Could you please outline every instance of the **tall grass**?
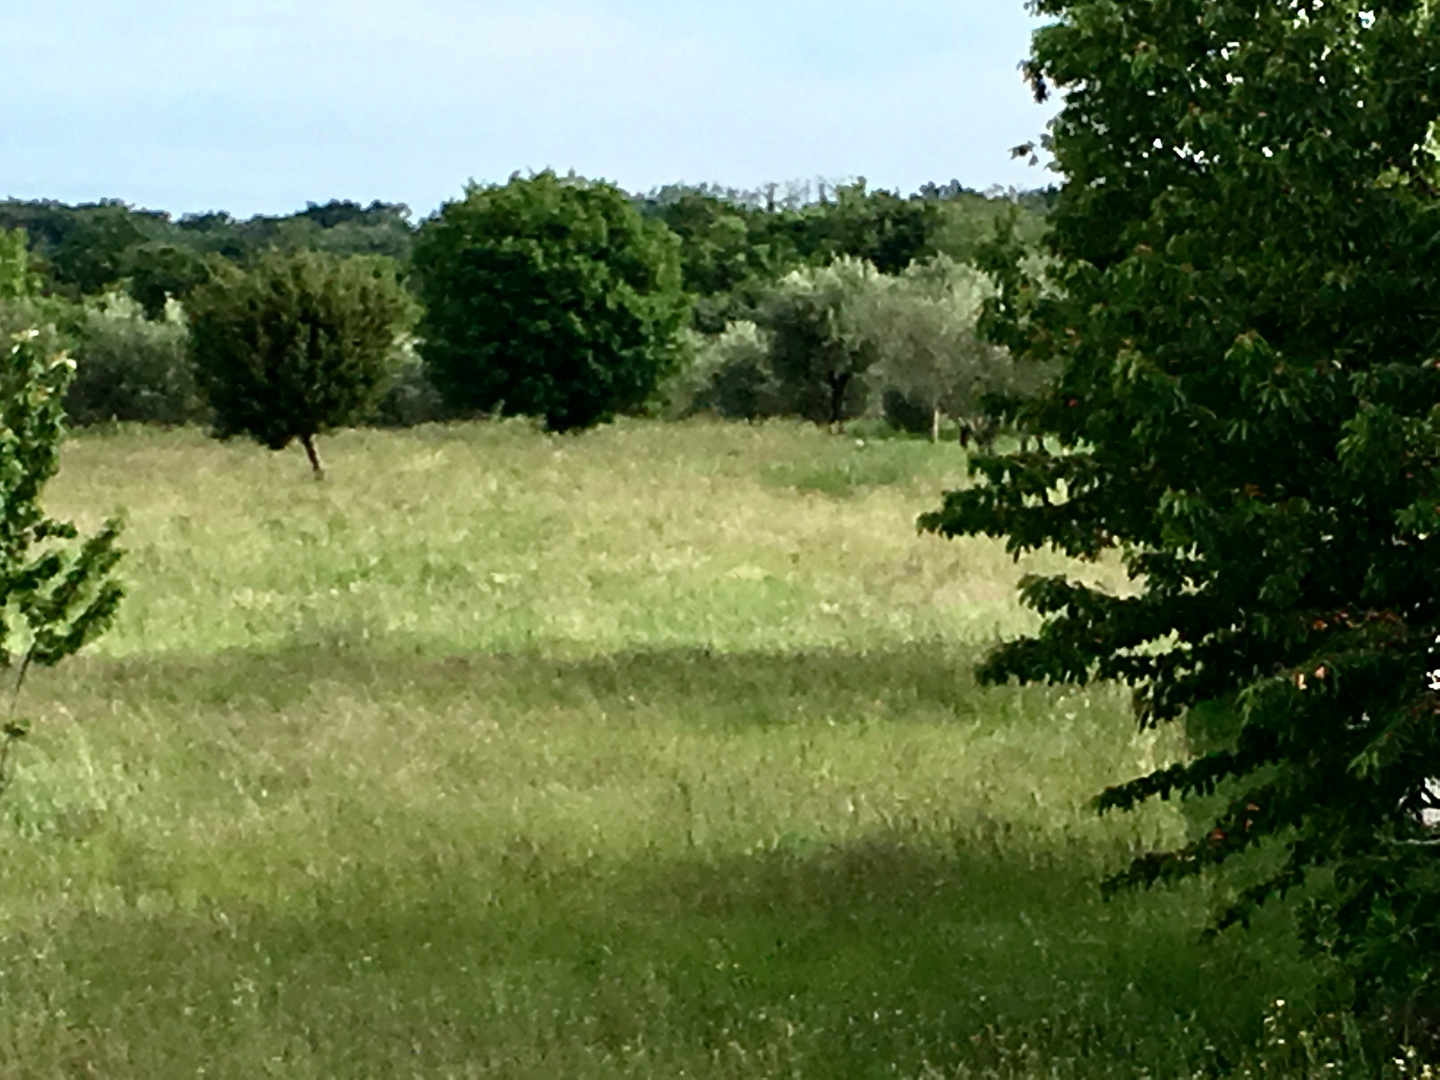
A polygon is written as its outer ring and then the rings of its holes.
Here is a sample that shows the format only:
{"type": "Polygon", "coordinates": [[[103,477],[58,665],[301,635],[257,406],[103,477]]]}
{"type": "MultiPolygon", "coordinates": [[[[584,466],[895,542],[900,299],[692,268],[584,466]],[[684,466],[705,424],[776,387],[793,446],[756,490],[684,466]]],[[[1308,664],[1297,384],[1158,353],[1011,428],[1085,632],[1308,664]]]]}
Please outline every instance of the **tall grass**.
{"type": "Polygon", "coordinates": [[[1278,915],[1246,935],[1200,942],[1209,898],[1198,888],[1100,902],[1098,877],[1187,827],[1170,806],[1100,822],[1084,806],[1098,788],[1184,752],[1172,733],[1136,733],[1115,692],[977,688],[969,672],[984,643],[1029,625],[1012,600],[1017,568],[994,543],[917,537],[912,520],[964,475],[958,447],[842,439],[801,427],[625,424],[577,437],[548,437],[518,423],[345,434],[327,447],[330,479],[312,484],[302,458],[177,432],[126,431],[74,440],[49,495],[52,511],[88,520],[126,511],[129,596],[116,629],[88,654],[33,679],[19,706],[37,722],[0,812],[0,1074],[7,1076],[861,1077],[1192,1076],[1238,1061],[1259,1037],[1266,1002],[1311,992],[1278,915]]]}

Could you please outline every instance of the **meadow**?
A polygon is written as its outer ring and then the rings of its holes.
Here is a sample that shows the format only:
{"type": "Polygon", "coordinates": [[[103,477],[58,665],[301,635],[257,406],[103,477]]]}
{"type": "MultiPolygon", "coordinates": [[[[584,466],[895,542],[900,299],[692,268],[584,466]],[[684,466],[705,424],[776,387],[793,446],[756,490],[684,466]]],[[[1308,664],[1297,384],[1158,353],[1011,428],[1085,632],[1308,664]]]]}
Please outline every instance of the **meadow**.
{"type": "Polygon", "coordinates": [[[1245,932],[1201,940],[1216,884],[1101,900],[1098,879],[1191,826],[1173,804],[1099,820],[1086,803],[1102,787],[1187,752],[1177,731],[1137,732],[1116,689],[979,688],[970,670],[988,642],[1032,625],[1012,592],[1021,572],[1064,565],[1043,554],[1016,565],[996,542],[917,536],[914,518],[965,477],[958,446],[834,436],[802,425],[626,422],[579,436],[551,437],[518,422],[346,433],[325,442],[329,479],[313,484],[301,454],[212,442],[196,431],[122,430],[74,437],[46,497],[50,510],[89,525],[124,511],[127,597],[115,628],[85,654],[30,677],[16,708],[35,723],[0,805],[0,1075],[7,1077],[1186,1077],[1224,1071],[1254,1051],[1270,1001],[1311,1001],[1313,976],[1294,954],[1281,913],[1245,932]]]}

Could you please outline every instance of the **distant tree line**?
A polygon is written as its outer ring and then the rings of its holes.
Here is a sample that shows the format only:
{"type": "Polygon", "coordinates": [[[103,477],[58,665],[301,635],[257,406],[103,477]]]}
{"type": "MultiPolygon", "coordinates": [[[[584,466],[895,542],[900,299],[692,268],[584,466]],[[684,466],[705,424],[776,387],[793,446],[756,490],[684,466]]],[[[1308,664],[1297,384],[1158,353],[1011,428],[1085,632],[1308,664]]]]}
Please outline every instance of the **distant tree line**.
{"type": "Polygon", "coordinates": [[[167,297],[180,300],[206,278],[217,259],[242,264],[270,250],[316,250],[338,255],[381,255],[405,264],[409,259],[415,228],[408,206],[373,202],[367,207],[347,200],[308,205],[305,210],[286,216],[257,216],[240,221],[223,212],[187,215],[175,220],[167,213],[133,208],[115,199],[72,207],[52,200],[34,201],[0,200],[0,228],[26,232],[32,269],[40,276],[45,291],[71,300],[122,290],[143,305],[149,318],[161,317],[167,297]]]}
{"type": "Polygon", "coordinates": [[[220,435],[248,434],[273,447],[300,440],[319,471],[313,440],[322,430],[357,423],[401,425],[479,414],[534,414],[556,430],[585,427],[626,411],[678,416],[705,411],[736,419],[793,414],[838,427],[859,415],[883,413],[896,427],[938,435],[949,422],[961,438],[992,432],[1000,399],[1045,377],[1037,368],[1023,376],[1002,350],[980,344],[974,328],[991,279],[976,266],[1001,240],[1032,258],[1047,228],[1050,192],[976,192],[957,183],[929,185],[908,197],[855,182],[776,185],[753,191],[676,184],[636,196],[605,183],[547,172],[497,185],[476,185],[420,223],[403,204],[330,201],[286,216],[170,215],[110,200],[73,207],[53,201],[0,201],[0,333],[31,327],[78,363],[65,400],[72,422],[207,423],[220,435]],[[384,314],[385,326],[349,304],[384,314]]]}

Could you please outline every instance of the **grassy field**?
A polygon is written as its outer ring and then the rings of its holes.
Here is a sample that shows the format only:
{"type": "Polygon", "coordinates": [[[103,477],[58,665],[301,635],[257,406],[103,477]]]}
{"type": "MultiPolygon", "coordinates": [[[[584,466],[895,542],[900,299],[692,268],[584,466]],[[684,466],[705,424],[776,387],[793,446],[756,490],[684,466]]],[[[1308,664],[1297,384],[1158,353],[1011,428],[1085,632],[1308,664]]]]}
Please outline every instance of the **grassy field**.
{"type": "Polygon", "coordinates": [[[799,426],[623,424],[577,437],[548,437],[517,423],[345,434],[325,445],[330,479],[312,484],[301,455],[212,443],[196,432],[94,434],[72,441],[48,496],[51,510],[92,524],[114,508],[125,511],[128,596],[118,626],[90,652],[30,681],[19,707],[36,721],[0,810],[0,1075],[8,1077],[1163,1077],[1200,1075],[1238,1060],[1259,1037],[1266,1002],[1310,993],[1280,921],[1205,944],[1198,939],[1211,898],[1199,888],[1100,901],[1098,876],[1186,828],[1173,806],[1100,822],[1083,805],[1102,786],[1184,752],[1173,733],[1138,735],[1116,693],[977,688],[969,671],[985,643],[1028,625],[1012,598],[1018,569],[995,543],[917,537],[912,521],[964,475],[959,448],[903,441],[861,443],[799,426]]]}

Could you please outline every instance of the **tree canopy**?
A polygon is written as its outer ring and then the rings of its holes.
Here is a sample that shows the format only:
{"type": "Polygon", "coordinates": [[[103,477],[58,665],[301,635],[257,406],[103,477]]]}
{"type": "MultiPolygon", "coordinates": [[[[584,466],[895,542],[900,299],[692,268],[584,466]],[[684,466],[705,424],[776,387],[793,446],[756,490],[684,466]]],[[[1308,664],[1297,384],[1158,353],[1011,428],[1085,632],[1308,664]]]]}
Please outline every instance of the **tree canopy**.
{"type": "Polygon", "coordinates": [[[209,261],[218,258],[244,264],[271,250],[319,250],[338,255],[383,255],[402,261],[408,259],[413,228],[408,207],[375,201],[367,206],[337,199],[321,205],[311,203],[300,213],[238,220],[223,212],[184,216],[174,221],[169,213],[135,208],[114,199],[73,206],[50,200],[0,200],[0,229],[24,229],[36,269],[40,271],[47,289],[74,298],[126,287],[154,319],[163,313],[166,297],[182,299],[208,276],[209,261]]]}
{"type": "Polygon", "coordinates": [[[463,199],[449,203],[420,231],[413,259],[426,311],[421,327],[422,351],[432,382],[456,409],[543,417],[550,430],[583,429],[644,404],[678,360],[678,333],[688,314],[688,299],[681,286],[678,240],[665,227],[644,220],[624,192],[612,186],[546,172],[499,186],[471,186],[463,199]]]}
{"type": "Polygon", "coordinates": [[[1065,94],[1048,138],[1065,182],[1053,210],[1049,268],[1027,274],[1016,257],[995,260],[1002,286],[985,322],[1024,361],[1058,363],[1059,380],[1020,413],[1023,424],[1052,441],[1034,452],[981,455],[971,465],[977,482],[921,521],[944,535],[999,534],[1016,553],[1049,545],[1087,559],[1117,550],[1131,578],[1131,591],[1118,595],[1059,576],[1028,578],[1022,595],[1045,619],[1039,633],[997,647],[982,669],[985,678],[1077,682],[1109,678],[1131,685],[1140,723],[1212,718],[1209,752],[1105,792],[1101,806],[1122,809],[1154,796],[1224,794],[1222,810],[1202,837],[1138,860],[1115,883],[1167,881],[1239,858],[1250,878],[1219,921],[1246,920],[1255,905],[1305,885],[1307,942],[1343,962],[1362,1008],[1413,1025],[1440,1006],[1440,849],[1423,821],[1440,768],[1440,348],[1440,43],[1434,5],[1387,0],[1037,0],[1050,24],[1037,33],[1027,72],[1039,96],[1065,94]]]}
{"type": "Polygon", "coordinates": [[[762,304],[760,322],[770,333],[770,365],[784,393],[786,409],[821,424],[840,425],[863,410],[869,389],[863,376],[878,362],[882,354],[871,316],[876,293],[883,287],[881,276],[872,263],[844,256],[827,266],[799,268],[781,280],[762,304]]]}
{"type": "Polygon", "coordinates": [[[318,479],[324,474],[313,439],[322,432],[355,423],[375,404],[392,369],[397,342],[411,314],[411,303],[397,283],[390,261],[363,257],[340,258],[316,252],[271,252],[248,270],[222,266],[189,300],[190,346],[198,380],[211,406],[217,438],[247,435],[276,451],[299,439],[318,479]]]}

